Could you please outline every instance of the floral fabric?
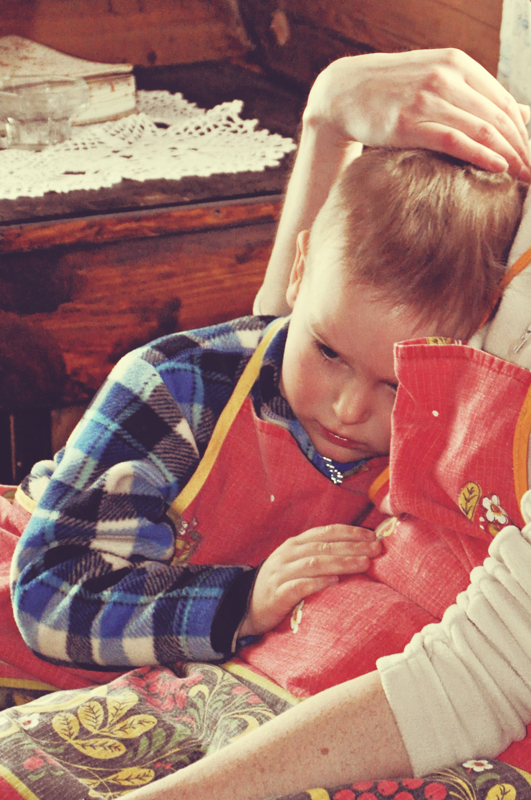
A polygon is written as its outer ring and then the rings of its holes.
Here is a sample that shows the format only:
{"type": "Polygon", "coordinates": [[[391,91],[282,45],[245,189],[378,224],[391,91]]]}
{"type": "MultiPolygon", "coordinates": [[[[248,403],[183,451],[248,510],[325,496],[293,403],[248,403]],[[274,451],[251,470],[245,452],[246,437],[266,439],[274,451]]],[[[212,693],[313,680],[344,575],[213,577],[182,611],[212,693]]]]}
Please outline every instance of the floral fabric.
{"type": "MultiPolygon", "coordinates": [[[[74,800],[114,800],[141,786],[146,785],[230,743],[288,708],[296,701],[273,684],[235,662],[222,667],[209,664],[189,664],[178,674],[161,667],[146,667],[135,670],[105,686],[53,693],[22,706],[9,709],[0,714],[0,797],[5,800],[56,800],[59,796],[74,800]]],[[[282,800],[447,800],[519,800],[529,797],[531,776],[501,762],[479,759],[417,779],[370,781],[326,789],[319,788],[287,797],[282,800]]]]}

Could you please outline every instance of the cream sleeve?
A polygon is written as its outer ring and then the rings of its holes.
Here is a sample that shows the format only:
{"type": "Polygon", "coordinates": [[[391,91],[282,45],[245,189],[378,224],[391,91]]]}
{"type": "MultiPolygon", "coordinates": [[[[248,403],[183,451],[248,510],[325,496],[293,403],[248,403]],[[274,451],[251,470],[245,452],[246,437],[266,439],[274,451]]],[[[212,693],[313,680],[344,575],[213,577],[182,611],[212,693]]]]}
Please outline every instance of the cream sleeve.
{"type": "Polygon", "coordinates": [[[526,726],[531,720],[531,523],[521,531],[513,526],[506,527],[493,539],[485,564],[472,570],[470,586],[445,613],[440,623],[429,625],[414,637],[403,653],[379,659],[377,665],[386,695],[395,716],[415,774],[419,775],[475,757],[492,758],[504,751],[511,742],[525,736],[526,726]]]}

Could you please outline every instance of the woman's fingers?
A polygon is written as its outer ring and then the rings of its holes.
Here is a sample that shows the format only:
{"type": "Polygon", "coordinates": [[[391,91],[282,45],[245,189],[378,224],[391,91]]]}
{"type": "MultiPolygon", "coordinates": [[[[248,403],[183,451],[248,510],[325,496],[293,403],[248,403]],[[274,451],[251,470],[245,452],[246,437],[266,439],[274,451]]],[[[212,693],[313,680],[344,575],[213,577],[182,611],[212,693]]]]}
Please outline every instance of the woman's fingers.
{"type": "Polygon", "coordinates": [[[515,101],[497,81],[488,76],[494,84],[494,90],[488,95],[479,92],[468,83],[460,83],[445,97],[431,97],[433,109],[426,108],[425,121],[448,126],[466,135],[480,147],[486,147],[503,157],[508,163],[512,173],[518,175],[519,169],[522,165],[529,166],[529,144],[526,130],[521,112],[515,101]]]}
{"type": "Polygon", "coordinates": [[[310,95],[306,115],[316,124],[330,127],[337,143],[356,140],[372,146],[419,147],[442,151],[459,158],[466,158],[481,167],[497,171],[509,168],[511,174],[529,179],[529,144],[524,122],[528,111],[519,106],[503,86],[478,63],[459,50],[447,49],[394,54],[374,54],[343,59],[333,63],[318,78],[310,95]]]}
{"type": "Polygon", "coordinates": [[[508,98],[505,109],[500,108],[496,101],[501,102],[500,93],[496,91],[487,96],[479,92],[463,80],[447,79],[434,85],[432,80],[417,90],[398,112],[394,133],[390,138],[389,145],[405,147],[423,147],[444,152],[469,161],[481,167],[498,171],[508,168],[513,175],[528,179],[529,149],[526,130],[520,110],[516,103],[493,78],[494,83],[508,98]]]}
{"type": "MultiPolygon", "coordinates": [[[[525,104],[518,103],[518,108],[525,126],[528,124],[531,117],[531,110],[529,106],[525,104]]],[[[527,130],[526,133],[527,135],[527,130]]]]}
{"type": "MultiPolygon", "coordinates": [[[[525,181],[529,181],[531,177],[529,168],[520,157],[495,130],[495,129],[472,119],[469,129],[469,133],[464,133],[461,129],[444,124],[433,122],[420,123],[425,148],[446,153],[460,159],[471,163],[480,168],[495,172],[501,172],[508,169],[511,174],[525,181]]],[[[464,128],[466,123],[462,122],[464,128]]]]}
{"type": "MultiPolygon", "coordinates": [[[[529,163],[528,141],[529,137],[525,127],[527,117],[522,115],[522,108],[505,88],[489,73],[477,64],[474,60],[467,56],[467,68],[464,75],[465,83],[476,93],[476,101],[481,104],[478,112],[481,116],[481,109],[484,100],[490,101],[500,110],[492,119],[488,111],[485,118],[496,126],[502,134],[506,134],[508,139],[527,164],[529,163]],[[512,124],[517,132],[517,139],[512,134],[512,124]],[[506,126],[509,120],[509,127],[506,126]]],[[[473,107],[461,106],[467,110],[473,111],[473,107]]]]}
{"type": "MultiPolygon", "coordinates": [[[[493,126],[518,154],[523,161],[529,166],[528,138],[521,112],[516,102],[509,92],[485,69],[470,57],[461,51],[454,49],[438,51],[425,51],[425,58],[429,60],[436,52],[436,60],[427,74],[424,86],[434,96],[445,100],[452,106],[478,118],[481,131],[481,121],[493,126]]],[[[440,118],[435,117],[432,121],[445,122],[444,117],[440,118]]]]}

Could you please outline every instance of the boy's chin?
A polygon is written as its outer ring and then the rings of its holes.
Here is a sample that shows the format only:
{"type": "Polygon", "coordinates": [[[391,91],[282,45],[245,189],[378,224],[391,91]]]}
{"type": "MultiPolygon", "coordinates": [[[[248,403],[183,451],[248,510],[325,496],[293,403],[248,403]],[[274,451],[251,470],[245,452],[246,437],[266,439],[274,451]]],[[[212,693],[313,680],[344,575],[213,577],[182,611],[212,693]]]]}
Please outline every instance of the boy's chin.
{"type": "Polygon", "coordinates": [[[331,445],[326,441],[324,447],[322,441],[320,447],[315,445],[320,455],[341,464],[345,464],[373,458],[387,454],[378,452],[372,448],[368,447],[355,447],[353,448],[336,445],[331,445]]]}

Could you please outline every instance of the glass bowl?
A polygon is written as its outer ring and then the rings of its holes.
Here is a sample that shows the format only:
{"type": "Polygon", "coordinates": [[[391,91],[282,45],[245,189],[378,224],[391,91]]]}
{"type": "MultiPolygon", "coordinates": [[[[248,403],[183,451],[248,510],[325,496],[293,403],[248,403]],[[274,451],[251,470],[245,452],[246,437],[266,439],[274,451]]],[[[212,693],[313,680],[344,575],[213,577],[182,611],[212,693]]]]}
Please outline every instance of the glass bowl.
{"type": "Polygon", "coordinates": [[[6,80],[0,83],[0,119],[5,122],[7,147],[39,150],[46,146],[61,143],[71,137],[71,126],[70,121],[74,114],[87,107],[89,100],[89,89],[84,79],[56,76],[43,78],[36,76],[25,76],[6,80]]]}

